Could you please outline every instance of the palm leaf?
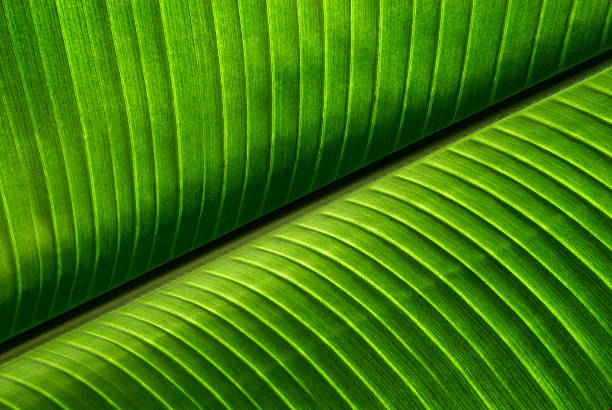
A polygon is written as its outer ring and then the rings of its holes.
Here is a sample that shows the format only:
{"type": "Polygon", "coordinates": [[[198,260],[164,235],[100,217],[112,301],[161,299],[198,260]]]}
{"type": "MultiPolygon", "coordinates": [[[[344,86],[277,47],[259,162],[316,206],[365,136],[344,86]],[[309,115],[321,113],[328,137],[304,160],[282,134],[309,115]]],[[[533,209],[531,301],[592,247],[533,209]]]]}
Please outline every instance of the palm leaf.
{"type": "Polygon", "coordinates": [[[606,408],[612,401],[612,217],[612,68],[426,157],[225,256],[137,300],[0,367],[0,402],[20,408],[50,406],[85,407],[282,407],[535,408],[606,408]]]}
{"type": "Polygon", "coordinates": [[[78,305],[365,165],[509,96],[612,46],[610,0],[563,1],[354,1],[295,2],[283,1],[88,1],[4,0],[0,1],[0,205],[0,340],[4,340],[78,305]]]}

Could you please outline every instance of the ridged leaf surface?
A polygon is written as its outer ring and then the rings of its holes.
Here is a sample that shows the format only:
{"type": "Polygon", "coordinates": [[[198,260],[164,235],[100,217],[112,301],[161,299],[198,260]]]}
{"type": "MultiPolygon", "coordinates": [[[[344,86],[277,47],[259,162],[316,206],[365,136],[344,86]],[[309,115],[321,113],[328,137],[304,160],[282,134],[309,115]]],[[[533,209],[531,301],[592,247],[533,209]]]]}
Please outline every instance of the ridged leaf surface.
{"type": "Polygon", "coordinates": [[[75,408],[233,407],[237,408],[384,407],[419,408],[608,408],[612,397],[612,68],[391,174],[50,343],[0,367],[0,403],[21,408],[64,406],[75,408]]]}
{"type": "Polygon", "coordinates": [[[289,1],[152,0],[108,1],[1,0],[0,9],[0,340],[4,340],[148,271],[282,205],[612,46],[610,0],[433,1],[429,0],[289,1]]]}

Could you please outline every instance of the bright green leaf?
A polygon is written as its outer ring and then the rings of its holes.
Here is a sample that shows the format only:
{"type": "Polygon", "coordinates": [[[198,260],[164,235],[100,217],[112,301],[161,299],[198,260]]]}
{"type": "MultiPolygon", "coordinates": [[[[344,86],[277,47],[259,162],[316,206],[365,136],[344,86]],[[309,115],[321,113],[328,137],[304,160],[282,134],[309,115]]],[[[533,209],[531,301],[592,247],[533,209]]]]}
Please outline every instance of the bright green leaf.
{"type": "Polygon", "coordinates": [[[395,0],[313,1],[88,0],[84,1],[4,0],[0,1],[0,129],[0,340],[4,340],[82,303],[394,151],[605,50],[612,46],[610,0],[406,1],[395,0]]]}
{"type": "Polygon", "coordinates": [[[0,367],[0,402],[19,407],[165,407],[306,408],[310,407],[493,408],[607,408],[612,402],[612,91],[612,68],[426,157],[158,289],[145,296],[0,367]]]}

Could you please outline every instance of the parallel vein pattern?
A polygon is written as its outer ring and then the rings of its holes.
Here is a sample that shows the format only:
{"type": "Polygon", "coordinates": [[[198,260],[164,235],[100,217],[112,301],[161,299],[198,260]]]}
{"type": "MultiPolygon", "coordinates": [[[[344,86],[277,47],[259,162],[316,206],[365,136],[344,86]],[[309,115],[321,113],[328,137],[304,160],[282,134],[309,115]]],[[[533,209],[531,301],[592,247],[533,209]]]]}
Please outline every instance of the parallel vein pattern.
{"type": "Polygon", "coordinates": [[[256,408],[605,408],[612,403],[612,107],[612,68],[599,74],[371,184],[66,335],[0,367],[0,405],[18,408],[66,407],[125,408],[256,408]]]}
{"type": "Polygon", "coordinates": [[[511,95],[612,46],[610,0],[508,1],[378,0],[339,1],[237,0],[128,0],[120,1],[0,0],[0,10],[0,342],[119,285],[365,165],[511,95]]]}

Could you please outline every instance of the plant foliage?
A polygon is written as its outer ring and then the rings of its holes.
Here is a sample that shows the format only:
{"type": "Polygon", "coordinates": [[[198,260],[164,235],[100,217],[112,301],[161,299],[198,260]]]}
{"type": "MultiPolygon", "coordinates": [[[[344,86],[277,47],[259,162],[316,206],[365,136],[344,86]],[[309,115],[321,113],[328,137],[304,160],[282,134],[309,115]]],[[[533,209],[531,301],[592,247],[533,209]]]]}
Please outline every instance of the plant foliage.
{"type": "Polygon", "coordinates": [[[0,267],[0,340],[4,340],[148,271],[282,205],[612,46],[610,0],[407,1],[395,0],[324,1],[116,0],[57,1],[41,0],[1,0],[0,9],[0,267]]]}
{"type": "Polygon", "coordinates": [[[22,408],[53,407],[163,407],[308,408],[312,407],[503,408],[605,408],[612,403],[612,184],[612,68],[389,175],[52,342],[0,367],[0,402],[22,408]]]}

